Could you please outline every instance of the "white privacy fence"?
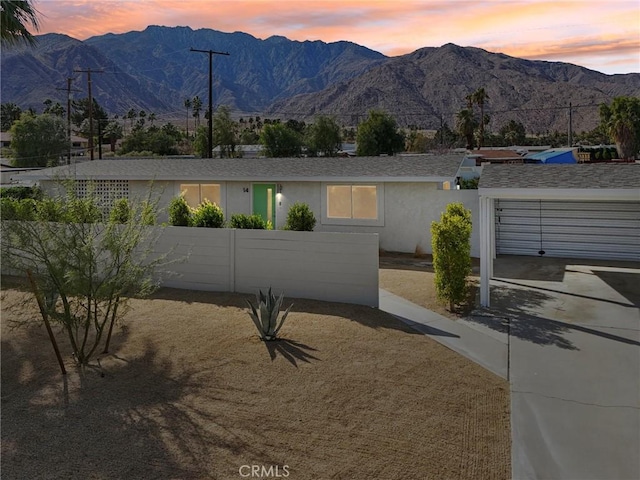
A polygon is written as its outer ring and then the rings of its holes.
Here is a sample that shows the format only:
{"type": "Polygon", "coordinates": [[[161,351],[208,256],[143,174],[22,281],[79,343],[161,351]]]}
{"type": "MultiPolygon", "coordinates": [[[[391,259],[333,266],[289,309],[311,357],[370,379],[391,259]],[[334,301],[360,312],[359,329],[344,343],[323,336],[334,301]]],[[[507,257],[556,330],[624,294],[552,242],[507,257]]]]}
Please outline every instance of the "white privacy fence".
{"type": "Polygon", "coordinates": [[[163,286],[196,290],[252,293],[272,287],[275,293],[284,292],[286,296],[366,305],[378,307],[378,261],[379,247],[377,234],[364,234],[195,228],[191,227],[165,227],[161,232],[154,250],[158,255],[171,251],[169,258],[178,260],[169,265],[162,281],[163,286]]]}

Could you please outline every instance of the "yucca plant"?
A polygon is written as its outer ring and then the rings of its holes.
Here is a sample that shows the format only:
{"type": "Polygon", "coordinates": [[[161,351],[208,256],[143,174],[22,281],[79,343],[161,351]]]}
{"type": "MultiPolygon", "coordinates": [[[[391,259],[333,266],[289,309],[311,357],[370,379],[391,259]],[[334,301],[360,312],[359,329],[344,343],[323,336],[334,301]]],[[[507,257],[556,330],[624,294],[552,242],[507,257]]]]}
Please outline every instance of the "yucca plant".
{"type": "Polygon", "coordinates": [[[278,325],[278,318],[284,297],[284,292],[276,299],[270,287],[266,295],[260,290],[256,297],[257,305],[254,306],[248,299],[247,302],[251,309],[249,313],[260,334],[261,339],[268,341],[276,340],[278,331],[280,330],[293,304],[288,307],[284,313],[278,325]]]}

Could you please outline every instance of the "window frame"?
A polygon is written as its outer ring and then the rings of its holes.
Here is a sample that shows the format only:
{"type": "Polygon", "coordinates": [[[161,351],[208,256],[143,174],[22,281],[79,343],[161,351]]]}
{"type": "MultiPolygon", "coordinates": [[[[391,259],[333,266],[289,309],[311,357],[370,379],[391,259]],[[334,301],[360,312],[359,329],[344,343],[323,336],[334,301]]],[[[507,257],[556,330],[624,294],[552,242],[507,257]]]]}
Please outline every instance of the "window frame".
{"type": "MultiPolygon", "coordinates": [[[[226,186],[224,182],[214,181],[202,181],[198,182],[192,181],[177,181],[176,184],[177,195],[181,195],[183,190],[182,187],[183,185],[190,186],[198,186],[199,204],[203,201],[202,196],[202,185],[218,185],[219,189],[219,201],[218,206],[225,212],[225,196],[226,198],[225,190],[226,186]]],[[[195,209],[198,205],[193,206],[191,205],[189,206],[195,209]]]]}
{"type": "Polygon", "coordinates": [[[324,225],[338,225],[361,226],[384,226],[384,183],[370,182],[323,182],[321,185],[321,223],[324,225]],[[328,211],[329,187],[333,186],[366,187],[376,187],[377,219],[347,218],[337,218],[328,216],[328,211]]]}

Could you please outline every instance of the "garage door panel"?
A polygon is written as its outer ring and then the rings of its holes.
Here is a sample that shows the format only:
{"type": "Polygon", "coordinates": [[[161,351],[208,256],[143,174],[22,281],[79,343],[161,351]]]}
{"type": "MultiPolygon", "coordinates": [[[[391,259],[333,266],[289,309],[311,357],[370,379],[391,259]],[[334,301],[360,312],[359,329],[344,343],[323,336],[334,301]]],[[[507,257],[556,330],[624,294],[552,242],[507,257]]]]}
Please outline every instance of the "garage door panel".
{"type": "Polygon", "coordinates": [[[582,218],[573,216],[563,217],[548,217],[543,214],[542,217],[539,214],[534,217],[530,216],[519,217],[515,216],[508,216],[500,215],[498,219],[501,225],[532,225],[539,226],[542,218],[542,226],[562,226],[589,227],[596,225],[600,228],[617,228],[619,227],[631,229],[637,229],[640,225],[635,219],[605,218],[582,218]]]}
{"type": "MultiPolygon", "coordinates": [[[[566,226],[546,226],[542,228],[542,236],[543,240],[547,240],[551,239],[566,242],[583,242],[592,243],[634,245],[640,240],[636,229],[628,228],[597,228],[566,226]]],[[[530,225],[525,228],[518,225],[502,225],[500,231],[500,239],[508,241],[534,237],[539,244],[540,242],[540,227],[537,225],[530,225]]]]}
{"type": "Polygon", "coordinates": [[[555,202],[531,200],[522,201],[496,200],[496,253],[503,254],[537,255],[540,249],[544,250],[546,256],[555,256],[579,258],[595,258],[633,260],[640,260],[640,202],[555,202]]]}

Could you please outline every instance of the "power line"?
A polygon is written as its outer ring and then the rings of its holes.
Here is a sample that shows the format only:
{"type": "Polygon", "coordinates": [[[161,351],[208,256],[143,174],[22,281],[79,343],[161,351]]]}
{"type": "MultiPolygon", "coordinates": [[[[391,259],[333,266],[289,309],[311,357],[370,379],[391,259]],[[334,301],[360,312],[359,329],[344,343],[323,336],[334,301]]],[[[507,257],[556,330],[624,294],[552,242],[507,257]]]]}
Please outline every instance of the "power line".
{"type": "Polygon", "coordinates": [[[212,96],[213,85],[212,82],[212,59],[213,55],[224,55],[228,56],[231,55],[227,52],[219,52],[211,50],[201,50],[190,48],[191,52],[207,53],[209,56],[209,90],[208,109],[209,113],[208,122],[208,153],[207,158],[212,158],[213,152],[213,119],[212,96]]]}
{"type": "Polygon", "coordinates": [[[72,141],[71,138],[71,91],[80,92],[80,90],[71,88],[71,84],[73,80],[73,77],[67,77],[67,85],[66,89],[57,88],[56,90],[67,90],[67,139],[69,143],[68,153],[67,164],[70,164],[71,160],[72,141]]]}
{"type": "Polygon", "coordinates": [[[89,128],[90,130],[89,139],[90,160],[94,160],[93,132],[93,107],[92,86],[91,73],[104,73],[104,70],[93,70],[90,68],[85,69],[77,69],[73,72],[80,73],[87,73],[88,91],[89,113],[89,128]]]}

